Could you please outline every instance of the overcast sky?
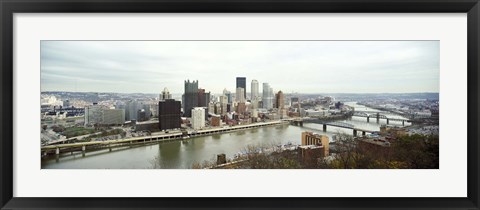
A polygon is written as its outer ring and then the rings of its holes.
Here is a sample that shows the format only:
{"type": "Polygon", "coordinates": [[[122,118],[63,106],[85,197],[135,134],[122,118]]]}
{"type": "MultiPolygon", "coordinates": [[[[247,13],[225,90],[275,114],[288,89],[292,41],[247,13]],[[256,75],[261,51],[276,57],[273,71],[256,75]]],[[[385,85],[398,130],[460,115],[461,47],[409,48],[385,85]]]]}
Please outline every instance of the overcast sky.
{"type": "Polygon", "coordinates": [[[268,82],[275,91],[306,93],[390,93],[439,92],[439,41],[433,41],[41,41],[41,81],[42,91],[115,92],[130,93],[160,93],[165,86],[173,93],[183,93],[185,79],[199,80],[199,87],[215,93],[221,93],[225,89],[235,92],[236,76],[247,77],[247,92],[250,92],[251,79],[259,80],[260,93],[264,82],[268,82]]]}

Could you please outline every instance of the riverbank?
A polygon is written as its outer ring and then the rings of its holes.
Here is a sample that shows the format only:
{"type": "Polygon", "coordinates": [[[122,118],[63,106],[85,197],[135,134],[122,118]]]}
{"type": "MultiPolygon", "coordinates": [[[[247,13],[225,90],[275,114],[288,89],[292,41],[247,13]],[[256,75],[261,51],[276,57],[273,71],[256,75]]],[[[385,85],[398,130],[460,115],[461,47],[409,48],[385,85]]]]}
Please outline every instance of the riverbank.
{"type": "Polygon", "coordinates": [[[47,156],[65,154],[69,153],[72,154],[79,151],[83,153],[92,151],[105,150],[107,149],[111,151],[114,148],[130,146],[154,144],[161,142],[176,141],[195,137],[212,135],[238,131],[268,126],[283,124],[287,124],[288,122],[279,120],[278,121],[254,123],[246,125],[241,125],[206,129],[194,131],[188,131],[187,134],[181,132],[169,133],[157,135],[137,137],[117,140],[99,141],[64,144],[50,145],[41,147],[41,151],[42,157],[47,156]]]}

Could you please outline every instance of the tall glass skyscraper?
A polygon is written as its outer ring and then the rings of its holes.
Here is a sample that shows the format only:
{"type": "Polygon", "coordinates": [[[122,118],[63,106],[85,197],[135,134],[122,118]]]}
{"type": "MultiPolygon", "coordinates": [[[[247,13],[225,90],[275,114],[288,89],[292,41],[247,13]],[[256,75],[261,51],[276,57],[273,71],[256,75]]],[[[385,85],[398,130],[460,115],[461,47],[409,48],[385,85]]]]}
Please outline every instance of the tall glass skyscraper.
{"type": "Polygon", "coordinates": [[[269,84],[267,83],[263,83],[263,91],[262,98],[263,108],[268,109],[272,109],[273,107],[273,91],[269,84]]]}
{"type": "Polygon", "coordinates": [[[244,98],[246,98],[246,91],[247,93],[246,84],[246,77],[236,77],[236,88],[239,88],[240,87],[244,89],[244,98]]]}
{"type": "Polygon", "coordinates": [[[184,115],[186,117],[191,117],[191,111],[193,107],[197,107],[198,105],[198,81],[199,80],[190,82],[188,79],[184,84],[185,89],[184,90],[184,105],[183,103],[184,115]]]}

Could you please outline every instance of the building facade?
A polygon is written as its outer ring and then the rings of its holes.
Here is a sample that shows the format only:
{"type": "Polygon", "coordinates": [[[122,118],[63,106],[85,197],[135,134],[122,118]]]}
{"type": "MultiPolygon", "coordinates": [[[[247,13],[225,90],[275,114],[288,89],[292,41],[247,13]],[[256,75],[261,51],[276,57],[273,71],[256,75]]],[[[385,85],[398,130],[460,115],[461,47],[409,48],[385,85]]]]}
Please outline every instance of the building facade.
{"type": "Polygon", "coordinates": [[[173,99],[172,98],[172,96],[167,88],[165,87],[161,94],[160,95],[159,100],[173,99]]]}
{"type": "Polygon", "coordinates": [[[304,131],[306,132],[302,132],[302,145],[314,145],[323,146],[325,156],[328,156],[329,152],[329,140],[328,136],[324,135],[321,135],[310,132],[304,131]]]}
{"type": "Polygon", "coordinates": [[[85,113],[84,117],[85,121],[84,124],[85,126],[98,124],[99,125],[121,125],[125,123],[125,110],[123,109],[110,109],[104,106],[94,104],[86,107],[85,108],[85,113]]]}
{"type": "Polygon", "coordinates": [[[176,101],[173,99],[167,99],[159,102],[158,108],[158,112],[159,126],[160,130],[163,130],[179,128],[181,127],[181,105],[180,101],[176,101]]]}
{"type": "Polygon", "coordinates": [[[192,116],[191,124],[193,129],[197,130],[202,128],[205,127],[205,108],[203,107],[196,107],[191,110],[192,116]]]}
{"type": "Polygon", "coordinates": [[[244,103],[245,101],[245,89],[240,87],[237,87],[236,90],[236,101],[240,103],[244,103]]]}
{"type": "Polygon", "coordinates": [[[259,96],[259,84],[257,80],[252,80],[251,85],[251,98],[249,99],[253,100],[251,101],[258,100],[259,96]]]}
{"type": "Polygon", "coordinates": [[[244,98],[246,98],[246,91],[247,93],[246,89],[247,91],[246,86],[246,77],[237,77],[236,80],[236,88],[239,88],[240,87],[244,89],[244,98]]]}
{"type": "Polygon", "coordinates": [[[92,105],[86,106],[85,108],[85,112],[84,116],[85,120],[84,123],[86,127],[88,125],[101,124],[103,120],[103,109],[105,109],[105,107],[98,105],[95,103],[92,105]]]}
{"type": "Polygon", "coordinates": [[[276,98],[276,108],[280,109],[284,109],[285,101],[285,97],[282,91],[279,91],[276,95],[275,100],[276,98]]]}
{"type": "Polygon", "coordinates": [[[184,114],[185,117],[192,117],[191,112],[193,107],[197,107],[198,105],[198,81],[199,80],[190,82],[189,80],[188,80],[184,82],[184,102],[183,106],[184,114]]]}
{"type": "Polygon", "coordinates": [[[261,107],[267,109],[272,109],[273,107],[273,91],[269,84],[267,83],[263,83],[263,88],[262,101],[263,107],[261,107]]]}
{"type": "Polygon", "coordinates": [[[103,110],[103,120],[104,124],[113,125],[121,125],[125,123],[125,110],[123,109],[105,109],[107,110],[103,110]]]}

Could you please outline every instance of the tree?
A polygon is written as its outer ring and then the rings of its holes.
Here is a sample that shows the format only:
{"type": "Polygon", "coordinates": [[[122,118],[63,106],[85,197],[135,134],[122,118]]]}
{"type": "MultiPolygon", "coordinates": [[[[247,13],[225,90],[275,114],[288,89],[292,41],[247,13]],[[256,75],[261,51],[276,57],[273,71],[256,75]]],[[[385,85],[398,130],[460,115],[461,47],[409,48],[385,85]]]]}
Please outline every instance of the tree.
{"type": "Polygon", "coordinates": [[[335,168],[340,168],[347,169],[356,168],[355,161],[355,159],[359,157],[358,156],[356,148],[356,143],[352,136],[350,136],[344,133],[339,133],[335,142],[336,152],[335,160],[332,162],[334,162],[332,166],[335,168]]]}
{"type": "Polygon", "coordinates": [[[396,141],[392,144],[394,155],[394,159],[397,161],[403,162],[407,164],[409,168],[422,169],[433,168],[439,168],[439,145],[438,136],[431,135],[427,136],[416,134],[418,135],[406,136],[401,137],[396,141]]]}

